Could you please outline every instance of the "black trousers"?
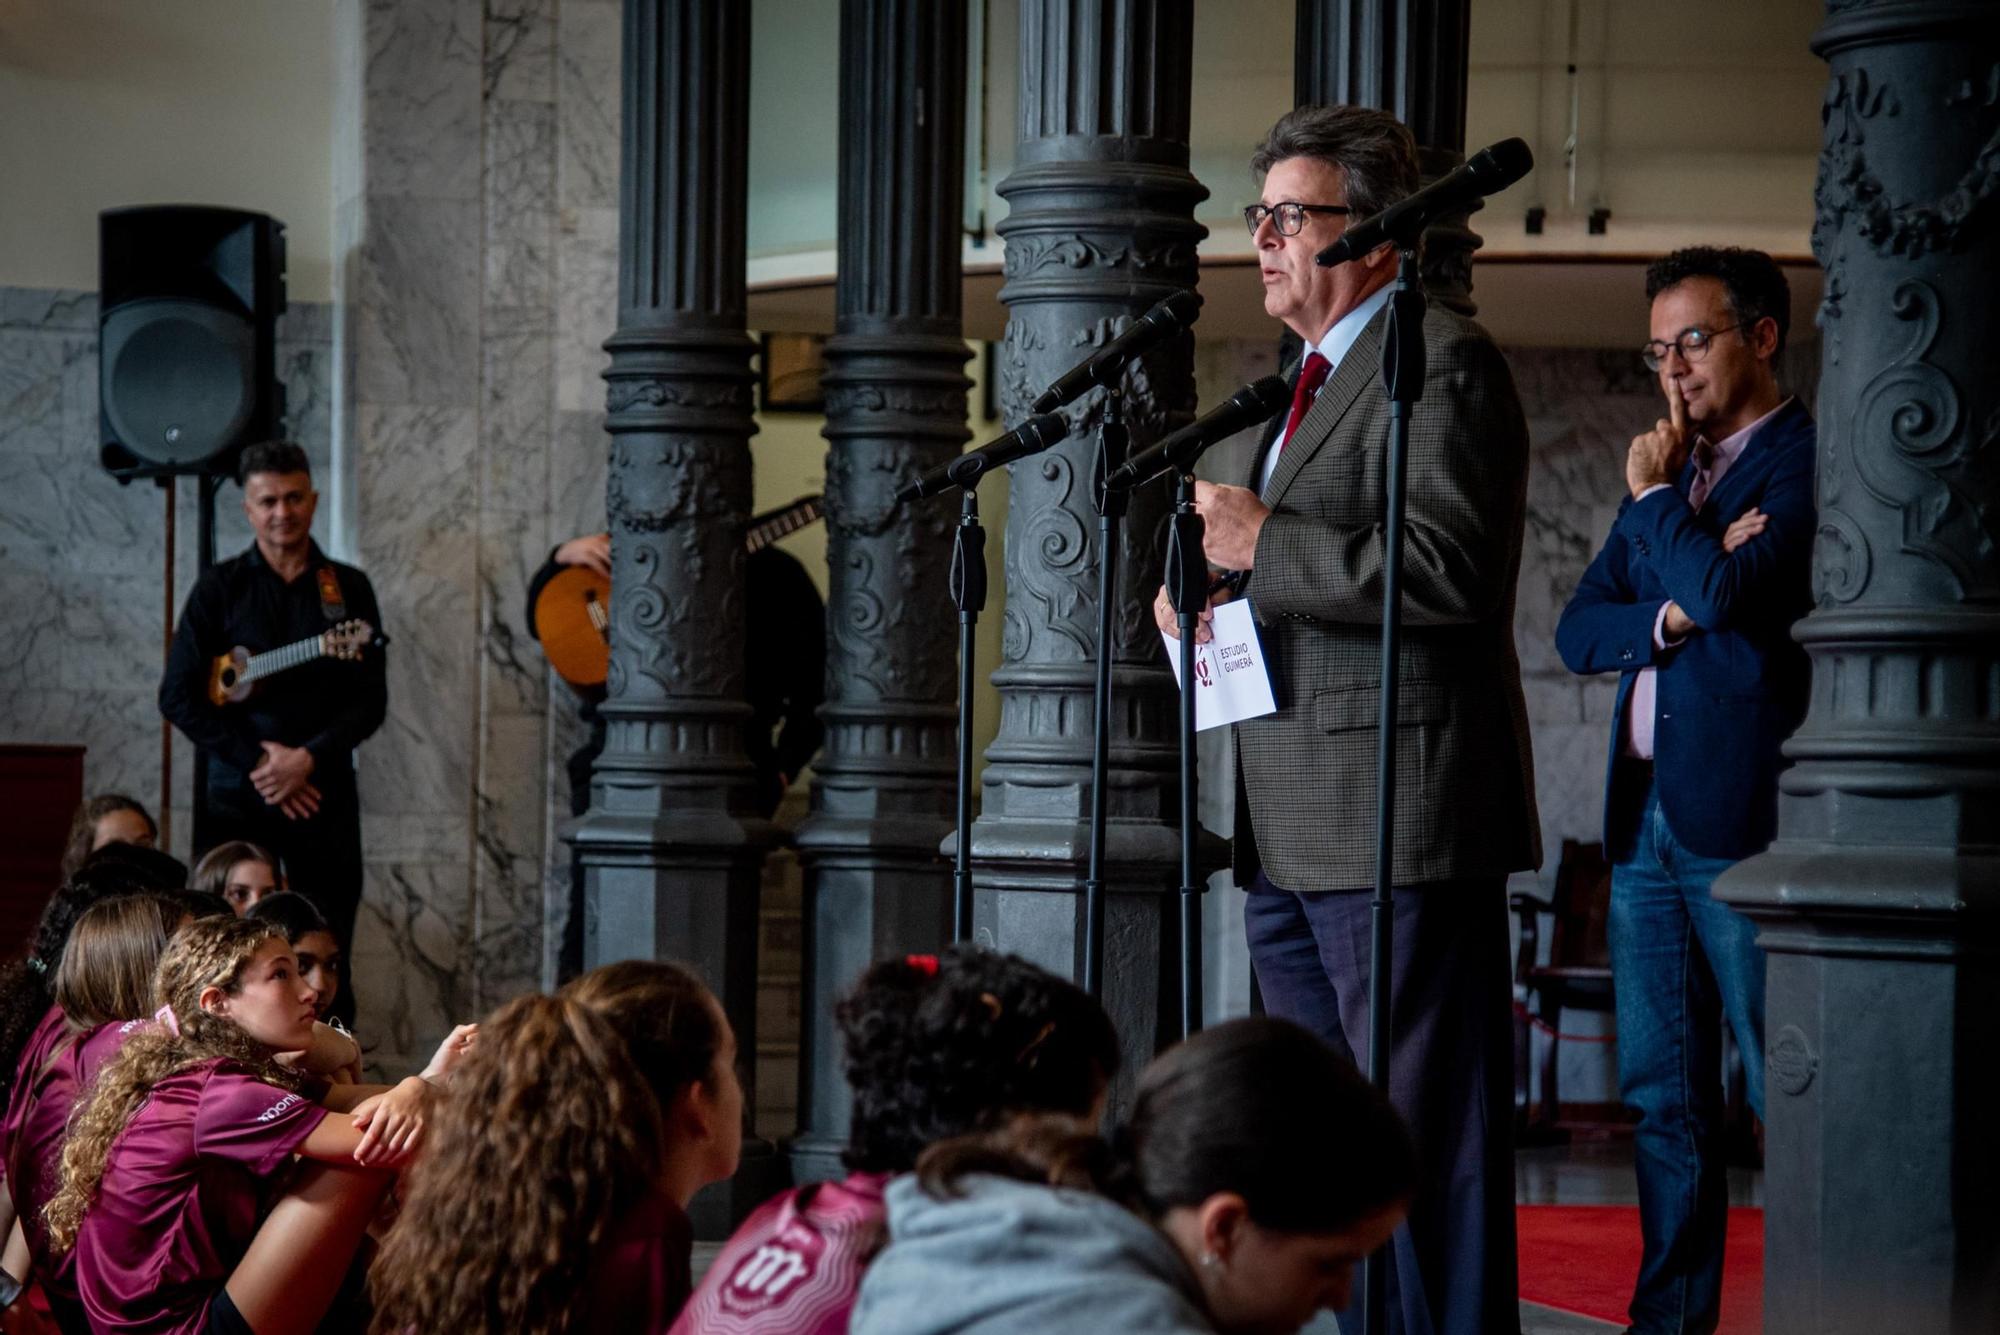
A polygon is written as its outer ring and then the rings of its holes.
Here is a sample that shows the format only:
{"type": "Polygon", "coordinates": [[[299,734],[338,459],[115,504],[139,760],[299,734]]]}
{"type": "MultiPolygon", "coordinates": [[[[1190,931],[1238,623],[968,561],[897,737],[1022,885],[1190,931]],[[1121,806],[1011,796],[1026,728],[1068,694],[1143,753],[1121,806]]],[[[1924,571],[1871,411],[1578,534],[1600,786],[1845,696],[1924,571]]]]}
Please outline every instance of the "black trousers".
{"type": "MultiPolygon", "coordinates": [[[[1517,1335],[1519,1328],[1512,1132],[1512,1024],[1504,877],[1398,887],[1394,894],[1389,1095],[1414,1133],[1423,1177],[1407,1221],[1389,1243],[1388,1330],[1408,1335],[1517,1335]]],[[[1250,954],[1267,1013],[1294,1021],[1314,1032],[1365,1071],[1368,1051],[1371,911],[1368,891],[1295,893],[1277,886],[1260,871],[1249,888],[1245,917],[1250,954]]],[[[1343,1333],[1357,1335],[1361,1326],[1358,1283],[1354,1305],[1339,1315],[1343,1333]]]]}
{"type": "MultiPolygon", "coordinates": [[[[351,769],[313,776],[322,796],[321,806],[312,817],[296,821],[262,800],[245,776],[210,760],[206,807],[194,830],[194,849],[197,857],[219,844],[238,839],[255,843],[280,857],[288,888],[311,900],[327,921],[347,960],[352,960],[353,934],[362,892],[363,872],[358,798],[351,769]]],[[[349,981],[333,1013],[351,1026],[355,1010],[354,989],[349,981]]]]}

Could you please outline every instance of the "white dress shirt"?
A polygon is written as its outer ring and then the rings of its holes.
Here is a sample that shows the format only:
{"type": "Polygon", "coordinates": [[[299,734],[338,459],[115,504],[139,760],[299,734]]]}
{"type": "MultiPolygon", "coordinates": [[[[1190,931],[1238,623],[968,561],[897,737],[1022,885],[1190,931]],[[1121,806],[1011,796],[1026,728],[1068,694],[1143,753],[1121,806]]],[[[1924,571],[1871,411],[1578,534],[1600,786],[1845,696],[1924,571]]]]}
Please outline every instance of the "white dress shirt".
{"type": "MultiPolygon", "coordinates": [[[[1343,358],[1352,347],[1370,320],[1387,304],[1393,288],[1393,282],[1377,290],[1333,324],[1317,344],[1308,346],[1304,354],[1316,351],[1329,363],[1328,382],[1339,369],[1343,358]]],[[[1258,474],[1258,490],[1261,495],[1268,487],[1287,437],[1282,430],[1267,449],[1258,474]]]]}

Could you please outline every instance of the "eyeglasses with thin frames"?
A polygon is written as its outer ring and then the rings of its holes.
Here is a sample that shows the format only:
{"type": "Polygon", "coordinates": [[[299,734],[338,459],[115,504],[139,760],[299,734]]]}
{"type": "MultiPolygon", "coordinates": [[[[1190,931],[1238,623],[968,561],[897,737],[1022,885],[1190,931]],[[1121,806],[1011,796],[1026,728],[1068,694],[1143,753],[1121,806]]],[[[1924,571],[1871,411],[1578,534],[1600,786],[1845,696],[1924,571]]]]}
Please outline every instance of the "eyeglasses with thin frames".
{"type": "Polygon", "coordinates": [[[1714,339],[1722,334],[1742,329],[1746,324],[1741,323],[1713,331],[1704,331],[1698,328],[1687,329],[1673,342],[1654,340],[1644,344],[1639,354],[1648,371],[1657,372],[1662,369],[1671,353],[1677,350],[1685,362],[1693,364],[1704,360],[1714,339]]]}
{"type": "Polygon", "coordinates": [[[1301,231],[1307,213],[1323,213],[1331,215],[1349,215],[1353,211],[1347,206],[1310,205],[1294,201],[1283,201],[1273,205],[1255,204],[1244,208],[1244,218],[1249,231],[1254,235],[1266,217],[1270,218],[1279,234],[1288,236],[1296,235],[1301,231]]]}

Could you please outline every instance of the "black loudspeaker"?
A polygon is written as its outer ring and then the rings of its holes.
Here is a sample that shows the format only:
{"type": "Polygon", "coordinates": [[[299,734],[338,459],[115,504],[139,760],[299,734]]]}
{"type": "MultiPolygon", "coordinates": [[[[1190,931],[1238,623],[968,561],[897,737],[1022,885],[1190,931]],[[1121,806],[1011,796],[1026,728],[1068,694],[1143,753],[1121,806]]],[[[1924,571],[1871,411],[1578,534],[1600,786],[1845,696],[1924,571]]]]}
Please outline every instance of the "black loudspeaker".
{"type": "Polygon", "coordinates": [[[187,474],[231,475],[242,447],[281,435],[285,404],[275,368],[275,322],[286,306],[284,226],[267,215],[233,209],[177,205],[121,208],[100,213],[100,404],[102,463],[119,480],[187,474]]]}

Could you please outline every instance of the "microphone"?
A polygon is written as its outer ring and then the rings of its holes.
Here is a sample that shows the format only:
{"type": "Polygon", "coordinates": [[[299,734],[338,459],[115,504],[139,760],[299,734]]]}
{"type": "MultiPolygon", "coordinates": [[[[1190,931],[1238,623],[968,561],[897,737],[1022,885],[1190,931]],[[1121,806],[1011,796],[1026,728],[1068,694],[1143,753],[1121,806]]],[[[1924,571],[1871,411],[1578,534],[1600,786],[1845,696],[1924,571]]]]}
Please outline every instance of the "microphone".
{"type": "Polygon", "coordinates": [[[1192,290],[1182,290],[1169,295],[1132,323],[1127,329],[1056,380],[1030,406],[1034,413],[1048,413],[1070,403],[1095,386],[1108,386],[1116,381],[1127,362],[1196,321],[1203,300],[1192,290]]]}
{"type": "Polygon", "coordinates": [[[1362,257],[1385,243],[1412,244],[1436,218],[1506,189],[1526,175],[1533,165],[1533,154],[1525,141],[1516,137],[1489,146],[1440,179],[1403,200],[1348,228],[1341,238],[1316,254],[1316,264],[1325,268],[1362,257]]]}
{"type": "Polygon", "coordinates": [[[1283,377],[1273,374],[1243,387],[1217,408],[1127,461],[1108,476],[1105,485],[1109,490],[1121,490],[1144,484],[1167,472],[1186,472],[1210,445],[1245,428],[1267,420],[1287,404],[1292,390],[1283,377]]]}
{"type": "Polygon", "coordinates": [[[895,497],[898,503],[929,497],[954,487],[971,488],[988,471],[1045,450],[1064,439],[1069,431],[1068,423],[1057,414],[1042,414],[1030,418],[1015,430],[985,445],[961,455],[921,476],[901,489],[895,497]]]}

